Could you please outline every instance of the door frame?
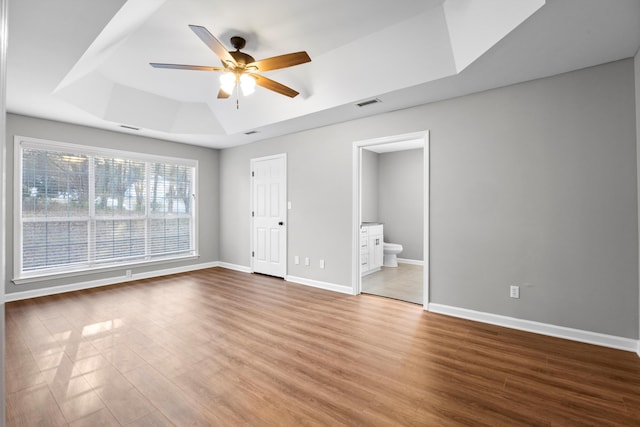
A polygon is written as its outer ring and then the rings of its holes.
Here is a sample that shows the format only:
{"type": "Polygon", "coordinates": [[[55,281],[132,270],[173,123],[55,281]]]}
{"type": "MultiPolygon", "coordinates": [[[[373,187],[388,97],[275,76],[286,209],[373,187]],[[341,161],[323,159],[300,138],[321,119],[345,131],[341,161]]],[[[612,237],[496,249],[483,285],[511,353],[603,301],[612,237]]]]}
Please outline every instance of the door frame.
{"type": "Polygon", "coordinates": [[[360,247],[360,232],[362,201],[362,152],[363,148],[384,144],[398,143],[411,140],[422,139],[424,150],[423,162],[424,188],[424,197],[423,218],[424,222],[423,251],[424,262],[423,277],[423,310],[429,310],[429,273],[430,269],[429,242],[429,195],[430,159],[430,134],[428,129],[424,131],[358,141],[354,141],[352,150],[353,168],[352,227],[352,283],[353,295],[361,294],[360,247]]]}
{"type": "MultiPolygon", "coordinates": [[[[284,206],[281,206],[285,213],[285,222],[284,227],[285,239],[284,255],[283,259],[284,265],[284,272],[283,279],[287,277],[288,271],[288,231],[289,227],[288,220],[288,201],[288,175],[287,154],[283,153],[250,159],[249,170],[250,204],[250,212],[255,211],[254,200],[254,193],[252,172],[256,162],[275,159],[282,158],[284,163],[284,206]]],[[[249,234],[250,244],[250,272],[254,274],[254,258],[251,253],[255,251],[254,244],[254,220],[252,216],[250,216],[250,230],[249,234]]]]}

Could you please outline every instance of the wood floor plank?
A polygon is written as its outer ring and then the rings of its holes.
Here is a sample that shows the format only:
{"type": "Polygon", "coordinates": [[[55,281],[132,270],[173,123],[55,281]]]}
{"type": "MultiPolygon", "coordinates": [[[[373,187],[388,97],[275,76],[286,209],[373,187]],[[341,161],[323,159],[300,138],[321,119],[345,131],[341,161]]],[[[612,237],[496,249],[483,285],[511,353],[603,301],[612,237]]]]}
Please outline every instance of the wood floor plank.
{"type": "Polygon", "coordinates": [[[216,268],[6,304],[6,333],[7,425],[129,425],[133,426],[232,425],[236,426],[363,425],[381,426],[482,425],[535,426],[576,425],[640,425],[640,360],[635,354],[424,312],[421,306],[369,295],[350,296],[298,285],[270,277],[216,268]]]}

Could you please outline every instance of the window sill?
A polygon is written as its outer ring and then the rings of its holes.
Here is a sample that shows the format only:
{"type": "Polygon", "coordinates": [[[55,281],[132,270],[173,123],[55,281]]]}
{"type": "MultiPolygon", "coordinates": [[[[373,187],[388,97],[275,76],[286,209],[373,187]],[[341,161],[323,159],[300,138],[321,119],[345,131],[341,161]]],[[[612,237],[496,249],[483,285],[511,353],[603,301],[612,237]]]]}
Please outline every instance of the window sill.
{"type": "Polygon", "coordinates": [[[72,277],[83,276],[121,270],[126,270],[137,267],[143,267],[169,263],[186,261],[199,259],[199,254],[178,257],[157,259],[150,261],[142,261],[129,263],[125,264],[97,267],[65,272],[44,273],[24,276],[12,279],[12,282],[16,285],[35,283],[50,280],[62,279],[72,277]]]}

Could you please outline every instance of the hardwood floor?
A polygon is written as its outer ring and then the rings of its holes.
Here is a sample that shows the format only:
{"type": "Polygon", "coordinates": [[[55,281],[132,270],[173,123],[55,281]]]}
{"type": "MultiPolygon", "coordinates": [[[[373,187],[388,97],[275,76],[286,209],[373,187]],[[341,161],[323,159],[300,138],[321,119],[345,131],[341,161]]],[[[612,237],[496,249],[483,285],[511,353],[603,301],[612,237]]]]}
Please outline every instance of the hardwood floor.
{"type": "Polygon", "coordinates": [[[501,425],[613,425],[640,426],[640,359],[633,353],[577,343],[424,312],[421,306],[369,295],[348,296],[285,282],[277,279],[218,268],[6,304],[7,426],[119,426],[177,426],[366,425],[370,426],[501,425]]]}

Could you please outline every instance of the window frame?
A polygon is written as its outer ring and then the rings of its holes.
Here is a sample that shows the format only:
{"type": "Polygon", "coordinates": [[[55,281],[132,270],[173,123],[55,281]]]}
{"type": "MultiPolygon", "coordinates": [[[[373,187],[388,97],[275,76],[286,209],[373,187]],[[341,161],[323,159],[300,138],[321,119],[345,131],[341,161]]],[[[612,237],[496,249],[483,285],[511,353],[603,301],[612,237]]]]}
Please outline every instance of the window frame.
{"type": "MultiPolygon", "coordinates": [[[[13,282],[16,284],[111,271],[131,267],[195,259],[199,257],[198,212],[198,159],[181,158],[76,144],[15,135],[14,143],[13,228],[14,235],[13,264],[13,282]],[[103,261],[88,259],[86,263],[53,267],[31,271],[23,271],[23,232],[24,228],[22,192],[17,189],[22,187],[23,173],[23,151],[24,147],[53,151],[69,151],[90,157],[92,164],[95,157],[112,157],[145,163],[145,180],[148,185],[150,164],[159,163],[183,166],[193,168],[192,179],[191,222],[192,246],[188,254],[184,253],[152,256],[146,245],[144,258],[137,258],[121,261],[103,261]]],[[[92,236],[90,230],[95,228],[95,224],[99,219],[94,204],[89,202],[88,221],[87,251],[91,251],[91,244],[95,245],[95,236],[92,236]]],[[[145,214],[138,218],[144,220],[146,229],[154,218],[149,208],[149,194],[145,191],[145,214]]],[[[89,200],[92,200],[91,195],[95,195],[95,183],[94,164],[89,167],[88,177],[89,181],[89,200]]],[[[135,219],[130,217],[114,217],[114,219],[135,219]]],[[[145,232],[145,241],[151,237],[145,232]]]]}

